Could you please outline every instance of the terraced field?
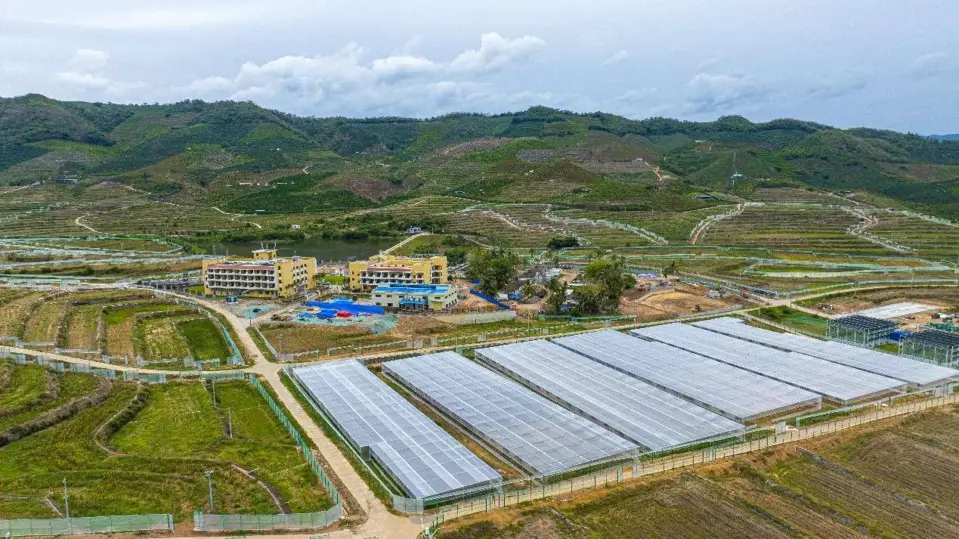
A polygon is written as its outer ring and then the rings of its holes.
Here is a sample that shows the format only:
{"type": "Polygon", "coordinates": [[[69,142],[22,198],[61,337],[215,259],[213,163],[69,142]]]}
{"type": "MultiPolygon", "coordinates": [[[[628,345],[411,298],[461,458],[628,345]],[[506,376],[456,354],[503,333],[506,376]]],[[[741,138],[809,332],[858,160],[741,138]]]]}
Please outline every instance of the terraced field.
{"type": "Polygon", "coordinates": [[[54,300],[43,302],[35,308],[26,322],[23,337],[24,341],[37,343],[41,342],[57,344],[62,324],[69,314],[70,304],[66,299],[61,297],[54,300]]]}
{"type": "Polygon", "coordinates": [[[720,214],[733,208],[735,206],[718,206],[714,207],[680,212],[616,211],[562,210],[555,212],[557,216],[567,216],[573,218],[583,218],[595,220],[607,220],[643,228],[664,237],[671,243],[683,243],[688,242],[691,232],[701,220],[712,215],[720,214]]]}
{"type": "Polygon", "coordinates": [[[4,495],[0,497],[0,513],[6,518],[53,518],[62,513],[62,480],[66,476],[70,487],[70,515],[83,516],[154,513],[172,513],[176,521],[186,521],[196,508],[208,508],[206,471],[213,470],[214,500],[218,513],[269,513],[319,511],[332,505],[288,434],[253,388],[245,382],[220,382],[216,388],[216,402],[210,388],[198,383],[173,383],[149,388],[125,382],[112,382],[82,374],[53,374],[39,367],[13,367],[11,362],[0,362],[0,369],[16,369],[0,399],[0,437],[9,425],[20,424],[43,413],[57,411],[55,423],[8,443],[0,443],[0,479],[4,495]],[[65,403],[94,394],[100,395],[95,403],[70,412],[59,412],[65,403]],[[140,405],[131,400],[139,394],[140,405]],[[232,438],[228,426],[232,417],[232,438]]]}
{"type": "Polygon", "coordinates": [[[839,209],[811,206],[747,206],[740,215],[720,221],[709,228],[704,235],[704,245],[762,247],[773,249],[789,249],[858,254],[895,254],[887,249],[848,233],[847,229],[859,223],[857,218],[839,209]]]}
{"type": "Polygon", "coordinates": [[[853,202],[838,196],[831,196],[827,193],[791,187],[757,187],[747,198],[760,202],[797,203],[812,203],[832,205],[853,205],[853,202]]]}
{"type": "Polygon", "coordinates": [[[937,223],[906,215],[890,213],[878,213],[879,224],[870,228],[869,232],[915,250],[917,255],[933,259],[948,259],[953,262],[959,254],[959,226],[951,226],[937,223]]]}
{"type": "Polygon", "coordinates": [[[26,326],[26,322],[33,310],[38,307],[45,296],[45,294],[37,292],[26,293],[20,292],[14,292],[7,297],[0,307],[0,337],[21,337],[26,326]]]}

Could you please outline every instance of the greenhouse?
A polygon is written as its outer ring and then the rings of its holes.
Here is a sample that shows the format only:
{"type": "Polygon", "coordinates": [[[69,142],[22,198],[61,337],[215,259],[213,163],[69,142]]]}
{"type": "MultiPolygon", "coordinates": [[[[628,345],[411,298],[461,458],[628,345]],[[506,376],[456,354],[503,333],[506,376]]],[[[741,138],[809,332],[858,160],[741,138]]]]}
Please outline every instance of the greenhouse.
{"type": "Polygon", "coordinates": [[[384,372],[408,387],[418,396],[436,407],[485,444],[493,447],[518,466],[539,476],[549,476],[634,456],[639,451],[636,445],[577,415],[512,381],[452,352],[445,352],[384,363],[384,372]]]}
{"type": "Polygon", "coordinates": [[[619,332],[609,330],[553,339],[556,343],[586,356],[598,362],[637,378],[720,414],[740,422],[751,422],[761,417],[781,416],[794,411],[817,409],[821,406],[821,396],[815,393],[699,355],[684,351],[662,343],[646,341],[619,332]]]}
{"type": "Polygon", "coordinates": [[[818,393],[828,399],[844,405],[860,401],[877,398],[890,393],[904,391],[908,386],[901,381],[851,368],[810,356],[783,351],[687,325],[675,323],[633,330],[631,334],[649,340],[657,341],[720,361],[771,378],[818,393]]]}

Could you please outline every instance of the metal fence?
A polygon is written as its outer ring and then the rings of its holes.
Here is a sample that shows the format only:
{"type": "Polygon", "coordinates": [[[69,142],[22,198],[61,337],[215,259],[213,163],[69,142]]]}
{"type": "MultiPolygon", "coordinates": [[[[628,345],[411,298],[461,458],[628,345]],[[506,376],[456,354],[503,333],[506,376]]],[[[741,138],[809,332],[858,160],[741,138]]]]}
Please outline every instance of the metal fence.
{"type": "Polygon", "coordinates": [[[273,515],[265,514],[205,514],[200,511],[194,512],[194,530],[203,532],[293,530],[317,529],[325,527],[340,520],[343,506],[339,503],[325,511],[310,513],[297,513],[273,515]]]}
{"type": "Polygon", "coordinates": [[[105,516],[54,519],[36,519],[0,520],[0,537],[52,536],[65,535],[77,535],[128,532],[151,531],[173,531],[173,517],[169,514],[147,514],[139,515],[105,516]]]}

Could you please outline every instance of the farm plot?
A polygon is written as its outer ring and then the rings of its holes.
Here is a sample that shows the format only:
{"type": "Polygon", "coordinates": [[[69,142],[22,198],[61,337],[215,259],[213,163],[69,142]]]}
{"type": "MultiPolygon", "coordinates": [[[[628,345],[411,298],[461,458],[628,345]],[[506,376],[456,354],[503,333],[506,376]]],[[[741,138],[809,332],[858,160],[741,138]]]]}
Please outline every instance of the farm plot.
{"type": "Polygon", "coordinates": [[[41,367],[33,366],[16,367],[6,360],[2,360],[0,371],[9,370],[10,379],[8,384],[9,390],[0,393],[0,433],[12,427],[23,424],[43,414],[66,404],[93,391],[98,384],[98,380],[92,377],[71,373],[56,375],[41,367]]]}
{"type": "Polygon", "coordinates": [[[52,426],[1,448],[0,477],[5,496],[0,497],[0,513],[6,518],[53,518],[62,512],[62,482],[65,476],[69,483],[71,516],[86,516],[149,513],[172,513],[177,521],[185,521],[196,508],[208,508],[205,471],[213,470],[214,500],[218,513],[278,513],[288,511],[319,511],[332,504],[290,438],[252,387],[243,382],[217,383],[217,407],[209,389],[198,383],[155,386],[145,394],[145,408],[129,415],[126,424],[110,423],[104,431],[99,428],[130,405],[138,386],[122,382],[107,382],[85,375],[54,375],[63,379],[61,393],[65,393],[71,377],[89,378],[88,384],[108,383],[109,392],[104,403],[82,410],[52,426]],[[230,438],[229,420],[232,416],[234,430],[230,438]]]}
{"type": "Polygon", "coordinates": [[[871,483],[878,484],[889,490],[911,498],[920,500],[954,519],[959,518],[959,485],[953,479],[959,471],[959,448],[941,445],[940,436],[948,438],[952,433],[930,433],[928,438],[918,440],[893,432],[886,432],[860,440],[857,444],[825,453],[828,458],[871,483]],[[938,472],[930,474],[930,469],[938,472]]]}
{"type": "Polygon", "coordinates": [[[18,295],[9,301],[3,304],[0,310],[0,337],[11,336],[16,337],[20,337],[23,333],[25,326],[25,322],[28,316],[44,297],[43,293],[29,293],[24,295],[18,295]]]}
{"type": "Polygon", "coordinates": [[[449,216],[447,228],[449,232],[467,234],[479,236],[491,243],[497,243],[512,247],[543,248],[557,233],[524,227],[506,217],[491,211],[472,210],[467,212],[456,213],[449,216]]]}
{"type": "Polygon", "coordinates": [[[171,313],[171,316],[157,316],[139,320],[135,325],[137,349],[140,357],[147,361],[158,361],[168,359],[182,359],[190,356],[190,347],[178,330],[179,323],[190,320],[192,316],[179,316],[175,313],[171,313]]]}
{"type": "Polygon", "coordinates": [[[804,444],[811,452],[796,447],[754,454],[725,466],[710,466],[607,491],[587,493],[574,500],[552,500],[450,522],[439,531],[441,539],[513,539],[529,537],[540,539],[661,537],[666,538],[709,537],[728,539],[743,537],[824,537],[848,539],[867,537],[956,537],[959,529],[955,515],[959,498],[954,480],[959,452],[959,407],[944,408],[869,428],[865,433],[835,436],[804,444]]]}
{"type": "Polygon", "coordinates": [[[950,226],[900,214],[888,213],[880,213],[876,215],[879,221],[876,226],[869,228],[869,232],[915,250],[921,256],[935,259],[946,258],[953,260],[959,253],[959,226],[950,226]]]}
{"type": "Polygon", "coordinates": [[[698,223],[707,217],[731,210],[734,206],[717,206],[708,208],[677,212],[633,211],[560,210],[554,213],[558,216],[567,216],[571,218],[583,218],[597,220],[606,220],[643,228],[663,237],[672,243],[688,242],[691,233],[698,223]]]}
{"type": "Polygon", "coordinates": [[[148,303],[105,312],[104,316],[105,338],[105,350],[108,356],[134,358],[137,352],[134,345],[134,339],[137,314],[162,313],[169,315],[173,313],[188,314],[193,311],[174,304],[156,303],[148,303]]]}
{"type": "Polygon", "coordinates": [[[827,193],[791,187],[764,187],[760,186],[755,189],[748,198],[759,202],[782,203],[816,203],[830,205],[853,205],[853,202],[838,196],[832,196],[827,193]]]}
{"type": "Polygon", "coordinates": [[[227,231],[252,226],[240,221],[233,221],[232,216],[218,212],[210,207],[189,206],[164,203],[145,203],[125,209],[121,219],[117,215],[109,212],[94,214],[84,220],[87,225],[101,232],[114,234],[121,233],[152,234],[163,234],[181,231],[212,231],[216,230],[227,231]]]}
{"type": "Polygon", "coordinates": [[[177,329],[184,339],[193,358],[199,360],[219,359],[224,360],[232,355],[232,351],[220,330],[214,322],[204,317],[180,323],[177,329]]]}
{"type": "Polygon", "coordinates": [[[704,239],[707,245],[764,247],[771,249],[811,250],[857,254],[893,254],[882,247],[848,233],[847,229],[859,223],[857,218],[841,210],[833,208],[806,206],[747,206],[740,215],[720,221],[707,229],[704,239]]]}
{"type": "Polygon", "coordinates": [[[53,301],[46,301],[37,306],[27,320],[23,334],[23,341],[37,343],[57,343],[60,329],[70,310],[70,305],[64,297],[53,301]]]}
{"type": "Polygon", "coordinates": [[[529,204],[531,205],[504,205],[491,207],[488,211],[493,211],[503,216],[525,228],[551,232],[555,235],[576,237],[584,245],[594,245],[607,248],[616,247],[644,245],[650,243],[650,237],[639,232],[617,227],[613,224],[603,224],[595,221],[585,220],[581,221],[571,216],[552,213],[552,208],[548,205],[529,204]]]}
{"type": "Polygon", "coordinates": [[[74,307],[70,312],[66,320],[67,328],[64,339],[65,348],[76,350],[97,350],[99,346],[98,339],[98,331],[104,306],[95,304],[74,307]]]}
{"type": "MultiPolygon", "coordinates": [[[[775,482],[798,495],[817,502],[825,509],[864,525],[875,535],[911,537],[946,537],[959,535],[959,525],[955,521],[943,519],[937,512],[902,496],[880,484],[876,484],[859,477],[845,469],[813,456],[798,457],[769,471],[775,482]]],[[[936,468],[926,468],[922,476],[927,480],[939,472],[936,468]]]]}

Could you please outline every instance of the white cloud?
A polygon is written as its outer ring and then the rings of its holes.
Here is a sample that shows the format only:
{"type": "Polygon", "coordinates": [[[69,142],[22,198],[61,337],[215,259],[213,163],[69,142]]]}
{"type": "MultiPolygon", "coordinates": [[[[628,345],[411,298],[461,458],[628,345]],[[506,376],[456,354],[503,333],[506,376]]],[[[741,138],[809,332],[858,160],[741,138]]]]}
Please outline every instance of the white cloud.
{"type": "Polygon", "coordinates": [[[463,52],[448,63],[420,56],[397,54],[376,58],[368,58],[368,51],[356,44],[351,44],[334,53],[311,56],[286,56],[260,64],[252,62],[244,63],[233,78],[216,76],[196,80],[176,91],[186,98],[199,94],[207,98],[226,98],[242,100],[261,100],[272,106],[288,106],[296,110],[314,110],[318,107],[339,114],[342,110],[380,112],[391,106],[415,115],[433,113],[440,107],[486,99],[491,95],[486,86],[476,81],[458,79],[499,70],[523,60],[543,46],[542,40],[530,37],[508,39],[496,34],[484,34],[478,49],[463,52]],[[425,111],[410,107],[417,104],[425,104],[425,111]]]}
{"type": "Polygon", "coordinates": [[[654,87],[645,87],[637,89],[632,89],[625,92],[616,97],[613,101],[623,103],[633,103],[646,101],[651,97],[658,93],[658,89],[654,87]]]}
{"type": "Polygon", "coordinates": [[[911,71],[914,76],[925,78],[933,78],[945,73],[959,68],[959,63],[954,57],[947,53],[943,52],[936,52],[919,56],[913,63],[911,71]]]}
{"type": "Polygon", "coordinates": [[[505,38],[496,32],[482,34],[480,47],[476,49],[465,51],[455,58],[449,66],[452,71],[482,73],[495,71],[502,68],[511,63],[527,59],[534,53],[544,48],[546,43],[537,37],[527,36],[513,39],[505,38]]]}
{"type": "Polygon", "coordinates": [[[110,54],[102,50],[88,49],[78,49],[69,62],[70,69],[59,72],[54,76],[57,82],[70,89],[95,95],[102,94],[112,97],[124,96],[129,91],[141,88],[144,84],[137,82],[130,82],[111,79],[103,72],[109,67],[111,60],[110,54]]]}
{"type": "Polygon", "coordinates": [[[91,49],[78,49],[71,60],[71,66],[78,71],[96,71],[105,68],[109,63],[110,59],[110,55],[104,51],[91,49]]]}
{"type": "Polygon", "coordinates": [[[685,107],[690,114],[710,113],[726,111],[763,100],[771,93],[771,89],[751,77],[735,73],[714,75],[707,73],[699,73],[691,79],[687,85],[688,91],[685,107]]]}
{"type": "Polygon", "coordinates": [[[821,81],[811,86],[808,91],[809,95],[817,99],[836,99],[850,94],[859,92],[865,89],[867,85],[866,80],[861,75],[857,75],[850,78],[835,80],[829,80],[821,81]]]}
{"type": "Polygon", "coordinates": [[[600,64],[603,66],[610,65],[626,60],[630,56],[628,51],[624,50],[621,50],[616,53],[605,60],[600,64]]]}
{"type": "Polygon", "coordinates": [[[434,72],[440,69],[440,65],[426,58],[411,56],[392,56],[373,60],[371,68],[373,72],[378,78],[382,78],[390,80],[396,80],[416,76],[422,74],[434,72]]]}

